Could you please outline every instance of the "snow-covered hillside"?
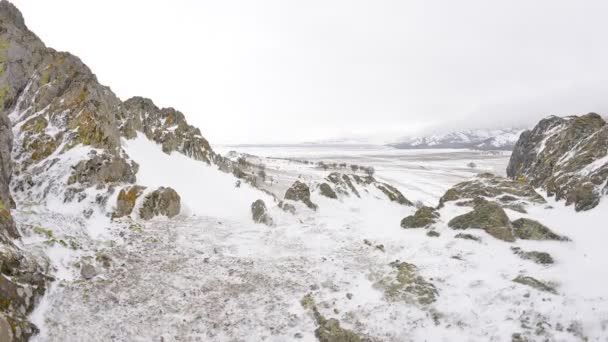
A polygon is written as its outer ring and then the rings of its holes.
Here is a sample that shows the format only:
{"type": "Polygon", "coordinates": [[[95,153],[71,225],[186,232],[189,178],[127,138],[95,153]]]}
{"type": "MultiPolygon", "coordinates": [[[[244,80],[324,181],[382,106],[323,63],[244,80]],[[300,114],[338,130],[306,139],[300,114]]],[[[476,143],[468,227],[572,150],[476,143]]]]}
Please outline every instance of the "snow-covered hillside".
{"type": "Polygon", "coordinates": [[[511,150],[517,141],[523,129],[515,128],[508,128],[504,129],[483,129],[465,130],[446,133],[423,136],[408,137],[389,145],[397,148],[406,149],[418,149],[451,148],[460,149],[462,148],[480,150],[511,150]]]}

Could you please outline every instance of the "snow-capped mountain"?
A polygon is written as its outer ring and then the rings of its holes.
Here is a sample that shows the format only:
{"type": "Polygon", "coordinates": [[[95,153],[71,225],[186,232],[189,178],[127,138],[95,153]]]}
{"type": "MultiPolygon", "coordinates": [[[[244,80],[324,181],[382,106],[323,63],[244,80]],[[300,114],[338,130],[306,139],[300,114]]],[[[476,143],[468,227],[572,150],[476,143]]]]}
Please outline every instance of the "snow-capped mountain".
{"type": "Polygon", "coordinates": [[[389,145],[393,147],[403,149],[421,149],[444,148],[470,149],[485,150],[511,150],[517,141],[523,129],[519,128],[507,128],[503,129],[474,129],[450,132],[448,133],[409,137],[402,139],[404,140],[389,145]]]}

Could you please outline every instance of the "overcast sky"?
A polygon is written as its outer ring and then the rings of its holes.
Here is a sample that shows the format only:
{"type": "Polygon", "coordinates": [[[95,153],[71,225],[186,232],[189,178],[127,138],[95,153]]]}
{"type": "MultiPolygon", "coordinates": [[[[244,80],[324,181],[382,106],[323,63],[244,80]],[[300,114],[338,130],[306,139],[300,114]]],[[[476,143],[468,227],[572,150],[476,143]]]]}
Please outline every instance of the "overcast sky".
{"type": "Polygon", "coordinates": [[[27,24],[49,46],[75,54],[91,67],[103,84],[108,85],[123,99],[136,95],[152,98],[157,105],[176,107],[214,143],[297,142],[344,136],[351,134],[393,137],[431,128],[532,124],[547,114],[608,113],[608,0],[511,0],[507,1],[471,0],[368,1],[350,0],[278,0],[272,1],[226,0],[216,1],[194,0],[12,0],[23,12],[27,24]]]}

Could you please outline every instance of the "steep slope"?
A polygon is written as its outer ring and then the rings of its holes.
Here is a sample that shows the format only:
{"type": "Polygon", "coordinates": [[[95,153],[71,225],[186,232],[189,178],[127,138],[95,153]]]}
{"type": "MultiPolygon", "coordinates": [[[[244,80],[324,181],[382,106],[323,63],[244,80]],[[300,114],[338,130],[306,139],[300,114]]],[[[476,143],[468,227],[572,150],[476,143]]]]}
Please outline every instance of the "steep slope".
{"type": "Polygon", "coordinates": [[[523,132],[515,147],[506,172],[510,178],[527,182],[536,187],[541,187],[546,190],[549,196],[555,196],[556,200],[566,200],[567,205],[573,204],[577,211],[588,210],[597,206],[602,196],[608,194],[608,126],[600,115],[593,113],[580,116],[558,117],[552,116],[540,121],[534,129],[523,132]]]}
{"type": "Polygon", "coordinates": [[[501,129],[485,130],[481,129],[475,130],[466,130],[426,136],[412,137],[407,138],[400,142],[388,145],[396,148],[405,149],[425,149],[442,148],[465,149],[488,150],[511,150],[515,144],[522,130],[517,128],[509,128],[507,129],[501,129]]]}

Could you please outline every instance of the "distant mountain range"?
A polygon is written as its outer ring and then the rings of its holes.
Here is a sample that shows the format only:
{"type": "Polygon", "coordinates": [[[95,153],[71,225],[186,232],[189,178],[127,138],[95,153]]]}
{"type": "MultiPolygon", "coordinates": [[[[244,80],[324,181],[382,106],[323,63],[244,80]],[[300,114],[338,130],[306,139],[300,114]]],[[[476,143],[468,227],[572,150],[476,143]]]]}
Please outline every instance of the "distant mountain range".
{"type": "Polygon", "coordinates": [[[431,149],[446,148],[465,149],[488,150],[512,150],[520,135],[525,130],[521,128],[507,128],[503,129],[475,129],[456,131],[447,133],[422,136],[408,137],[396,143],[389,144],[389,146],[401,149],[431,149]]]}

